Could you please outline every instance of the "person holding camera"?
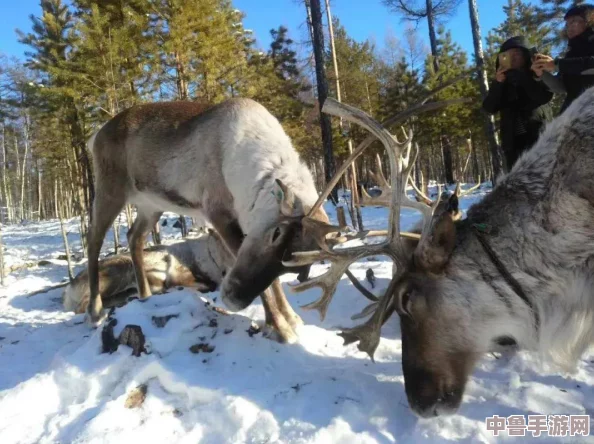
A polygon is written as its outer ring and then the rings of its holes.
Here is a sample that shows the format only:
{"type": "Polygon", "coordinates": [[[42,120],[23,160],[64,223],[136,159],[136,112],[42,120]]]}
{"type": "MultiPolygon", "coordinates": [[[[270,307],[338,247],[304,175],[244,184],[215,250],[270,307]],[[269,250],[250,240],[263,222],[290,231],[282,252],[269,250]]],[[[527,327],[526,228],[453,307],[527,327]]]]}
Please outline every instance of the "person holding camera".
{"type": "Polygon", "coordinates": [[[537,140],[544,126],[552,117],[552,110],[549,103],[554,95],[547,86],[536,79],[534,74],[531,70],[531,59],[536,50],[530,49],[523,35],[509,38],[501,47],[496,62],[496,75],[490,86],[489,91],[482,104],[483,109],[490,114],[500,113],[501,146],[505,156],[506,170],[509,171],[523,152],[527,151],[537,140]]]}
{"type": "Polygon", "coordinates": [[[569,9],[565,16],[565,27],[569,49],[564,57],[554,59],[550,56],[542,54],[536,54],[531,69],[555,92],[560,93],[565,92],[566,96],[561,108],[560,114],[583,92],[594,84],[594,5],[588,4],[582,4],[569,9]],[[552,75],[553,71],[557,71],[557,76],[552,75]]]}

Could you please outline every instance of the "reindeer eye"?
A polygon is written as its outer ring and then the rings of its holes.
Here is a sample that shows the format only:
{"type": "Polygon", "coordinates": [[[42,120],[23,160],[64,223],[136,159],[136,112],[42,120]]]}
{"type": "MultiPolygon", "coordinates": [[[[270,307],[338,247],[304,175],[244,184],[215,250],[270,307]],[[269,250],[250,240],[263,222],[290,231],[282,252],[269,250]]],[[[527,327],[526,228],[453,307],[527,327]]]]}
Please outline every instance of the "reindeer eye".
{"type": "Polygon", "coordinates": [[[409,311],[411,291],[408,291],[404,293],[402,304],[404,309],[408,312],[409,311]]]}
{"type": "Polygon", "coordinates": [[[410,290],[406,290],[403,294],[401,298],[400,304],[400,308],[401,314],[406,315],[410,315],[410,300],[411,292],[410,290]]]}
{"type": "Polygon", "coordinates": [[[281,231],[279,227],[277,227],[274,232],[273,235],[272,241],[275,242],[281,234],[281,231]]]}

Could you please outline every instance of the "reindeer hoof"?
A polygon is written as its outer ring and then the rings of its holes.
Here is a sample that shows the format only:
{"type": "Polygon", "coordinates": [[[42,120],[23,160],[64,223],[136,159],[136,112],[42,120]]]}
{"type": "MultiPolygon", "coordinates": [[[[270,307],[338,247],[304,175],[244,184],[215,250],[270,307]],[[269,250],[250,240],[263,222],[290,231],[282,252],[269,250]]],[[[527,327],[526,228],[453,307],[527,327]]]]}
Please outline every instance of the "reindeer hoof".
{"type": "Polygon", "coordinates": [[[262,329],[264,337],[282,344],[293,344],[298,342],[298,337],[294,330],[288,326],[285,328],[278,329],[266,324],[265,328],[262,329]]]}
{"type": "Polygon", "coordinates": [[[103,322],[107,317],[107,313],[105,310],[101,310],[97,316],[93,316],[87,312],[86,314],[85,312],[85,317],[84,322],[91,328],[98,328],[103,322]]]}
{"type": "Polygon", "coordinates": [[[152,293],[148,293],[150,294],[143,294],[145,295],[138,294],[138,297],[139,301],[145,301],[149,299],[152,295],[152,293]]]}

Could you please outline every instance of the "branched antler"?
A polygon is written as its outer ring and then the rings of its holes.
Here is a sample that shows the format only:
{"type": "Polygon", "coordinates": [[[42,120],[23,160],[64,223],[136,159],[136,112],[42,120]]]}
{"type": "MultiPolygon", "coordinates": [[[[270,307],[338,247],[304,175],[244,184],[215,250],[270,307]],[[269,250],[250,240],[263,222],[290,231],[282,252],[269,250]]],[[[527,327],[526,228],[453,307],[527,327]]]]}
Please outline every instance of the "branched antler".
{"type": "Polygon", "coordinates": [[[374,362],[374,353],[379,344],[381,328],[394,311],[395,307],[394,303],[396,286],[398,282],[397,278],[392,280],[383,297],[376,303],[377,307],[368,321],[360,325],[353,328],[346,328],[338,335],[344,338],[344,345],[346,345],[359,341],[358,348],[359,350],[367,353],[374,362]]]}
{"type": "Polygon", "coordinates": [[[378,186],[381,193],[379,196],[374,197],[370,196],[364,188],[362,188],[361,193],[362,194],[360,202],[361,206],[388,206],[391,200],[391,187],[389,183],[386,179],[383,173],[381,160],[379,154],[376,154],[376,172],[369,171],[369,174],[378,186]]]}
{"type": "MultiPolygon", "coordinates": [[[[342,176],[349,167],[351,163],[355,161],[363,152],[367,148],[377,139],[374,134],[371,134],[359,144],[353,152],[338,169],[331,181],[327,184],[326,188],[320,195],[318,199],[310,211],[311,215],[321,207],[342,176]]],[[[472,102],[470,98],[458,98],[437,102],[424,103],[425,101],[416,104],[396,115],[386,120],[381,124],[384,126],[392,126],[404,121],[413,116],[420,113],[441,109],[453,105],[472,102]]],[[[437,88],[441,90],[444,86],[437,88]]],[[[452,83],[448,82],[448,86],[452,83]]]]}
{"type": "MultiPolygon", "coordinates": [[[[338,227],[323,226],[308,217],[304,218],[304,230],[314,236],[320,247],[320,251],[294,253],[291,261],[285,262],[285,266],[299,266],[325,259],[331,260],[331,266],[326,273],[295,286],[293,290],[299,292],[315,287],[320,287],[323,292],[321,298],[302,308],[319,310],[321,320],[325,318],[328,307],[341,277],[352,263],[364,257],[374,255],[387,255],[397,264],[397,274],[401,275],[409,260],[400,231],[400,208],[407,207],[420,211],[426,219],[431,219],[434,208],[406,198],[406,187],[416,156],[416,151],[411,159],[412,131],[404,142],[398,142],[388,131],[366,114],[361,111],[328,98],[324,105],[323,112],[338,116],[365,127],[383,143],[389,153],[391,183],[389,197],[390,215],[386,241],[372,245],[363,245],[350,248],[337,249],[325,239],[326,234],[332,231],[336,232],[338,227]]],[[[352,342],[356,338],[360,340],[359,348],[366,351],[372,356],[379,340],[379,331],[391,297],[389,291],[379,300],[374,314],[367,323],[344,332],[345,338],[352,342]]]]}
{"type": "MultiPolygon", "coordinates": [[[[419,149],[415,150],[411,159],[412,132],[407,133],[405,142],[399,142],[384,126],[395,125],[419,113],[469,101],[468,99],[455,99],[442,102],[426,103],[426,99],[384,122],[383,126],[362,111],[329,98],[323,103],[322,112],[337,116],[366,128],[371,133],[354,151],[338,170],[308,214],[303,220],[304,232],[314,237],[321,250],[315,251],[293,253],[291,260],[282,262],[287,266],[308,265],[321,260],[331,260],[330,268],[323,274],[293,287],[294,291],[299,292],[315,287],[322,288],[322,297],[302,308],[317,309],[323,321],[341,276],[347,271],[350,264],[364,257],[376,255],[388,255],[396,264],[396,272],[385,294],[367,307],[358,317],[363,317],[373,313],[368,321],[361,325],[348,329],[343,329],[341,335],[347,344],[359,341],[358,349],[368,353],[372,359],[379,342],[381,327],[393,312],[396,288],[411,259],[403,241],[404,237],[416,239],[421,246],[429,231],[433,214],[440,202],[439,198],[431,205],[411,200],[406,196],[406,187],[419,149]],[[384,178],[379,162],[378,174],[375,178],[382,191],[383,205],[390,207],[389,227],[387,231],[380,231],[351,234],[341,234],[341,227],[331,227],[313,220],[312,216],[321,206],[352,162],[376,139],[380,140],[388,152],[390,172],[390,183],[384,178]],[[400,232],[400,211],[404,206],[421,212],[424,219],[424,225],[421,235],[400,232]],[[340,244],[357,239],[363,239],[373,236],[386,236],[385,241],[373,245],[365,244],[348,248],[335,248],[340,244]],[[328,233],[338,234],[331,239],[325,239],[328,233]]],[[[434,93],[454,83],[457,79],[436,89],[434,93]]],[[[375,200],[370,204],[378,205],[379,200],[375,200]]]]}

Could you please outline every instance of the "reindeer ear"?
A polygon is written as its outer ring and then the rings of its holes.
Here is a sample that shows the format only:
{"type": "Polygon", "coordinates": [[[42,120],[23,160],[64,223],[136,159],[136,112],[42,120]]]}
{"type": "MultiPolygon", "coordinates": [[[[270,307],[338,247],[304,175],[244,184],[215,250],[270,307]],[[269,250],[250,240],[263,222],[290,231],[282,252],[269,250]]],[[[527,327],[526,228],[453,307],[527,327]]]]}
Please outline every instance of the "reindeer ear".
{"type": "Polygon", "coordinates": [[[434,225],[431,232],[427,238],[421,241],[417,247],[414,254],[414,260],[416,265],[423,270],[434,273],[438,273],[442,272],[448,262],[455,245],[456,230],[454,221],[457,213],[455,212],[445,211],[438,219],[434,225]]]}
{"type": "Polygon", "coordinates": [[[283,215],[289,217],[294,216],[298,206],[296,200],[294,193],[279,179],[275,179],[275,184],[273,193],[278,201],[280,206],[280,210],[283,215]]]}

